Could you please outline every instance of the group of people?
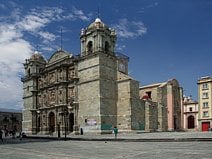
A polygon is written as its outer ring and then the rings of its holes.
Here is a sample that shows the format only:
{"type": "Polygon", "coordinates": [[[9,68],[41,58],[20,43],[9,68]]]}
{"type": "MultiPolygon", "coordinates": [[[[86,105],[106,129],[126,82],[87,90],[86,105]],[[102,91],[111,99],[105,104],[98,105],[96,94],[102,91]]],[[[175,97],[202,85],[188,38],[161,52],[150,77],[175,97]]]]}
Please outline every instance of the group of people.
{"type": "Polygon", "coordinates": [[[16,133],[16,131],[14,130],[10,130],[10,131],[6,129],[4,131],[3,129],[1,130],[3,135],[4,132],[5,137],[9,136],[13,136],[14,137],[16,133]]]}
{"type": "MultiPolygon", "coordinates": [[[[0,129],[0,139],[2,143],[4,143],[3,136],[4,134],[5,137],[12,136],[13,139],[17,138],[16,137],[16,131],[14,130],[11,131],[0,129]]],[[[20,132],[19,135],[20,136],[17,136],[21,141],[23,137],[27,137],[26,136],[24,132],[20,132]]]]}
{"type": "MultiPolygon", "coordinates": [[[[118,130],[119,129],[115,126],[113,129],[113,132],[115,136],[115,140],[117,138],[118,130]]],[[[0,139],[2,143],[4,143],[3,138],[3,130],[0,129],[0,139]]],[[[20,140],[22,140],[23,134],[24,133],[20,132],[19,135],[20,140]]],[[[11,135],[12,133],[12,138],[15,138],[15,131],[12,131],[11,135]]],[[[8,135],[6,131],[5,132],[5,137],[8,135]]]]}
{"type": "Polygon", "coordinates": [[[15,134],[16,134],[15,130],[11,131],[5,130],[0,129],[0,139],[3,144],[4,142],[3,137],[3,133],[5,137],[9,136],[10,135],[13,137],[11,138],[15,138],[15,134]]]}
{"type": "Polygon", "coordinates": [[[3,132],[5,136],[5,137],[9,136],[13,136],[11,137],[15,138],[16,131],[14,130],[10,130],[10,131],[6,129],[7,130],[1,130],[3,136],[3,132]]]}

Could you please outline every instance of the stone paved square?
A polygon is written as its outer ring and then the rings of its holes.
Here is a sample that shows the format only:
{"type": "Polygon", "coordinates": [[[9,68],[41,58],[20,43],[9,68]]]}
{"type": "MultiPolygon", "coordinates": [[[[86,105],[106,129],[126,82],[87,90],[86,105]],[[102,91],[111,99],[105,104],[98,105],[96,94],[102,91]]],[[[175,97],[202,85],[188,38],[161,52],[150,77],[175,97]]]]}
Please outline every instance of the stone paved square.
{"type": "Polygon", "coordinates": [[[179,159],[183,158],[188,159],[211,159],[212,153],[211,149],[212,147],[212,142],[206,142],[208,141],[200,142],[137,142],[110,141],[75,141],[71,140],[65,141],[60,140],[38,139],[24,139],[20,141],[19,139],[5,139],[5,144],[0,144],[0,158],[5,159],[42,159],[105,159],[140,159],[138,158],[147,159],[162,159],[166,158],[171,159],[179,159]]]}

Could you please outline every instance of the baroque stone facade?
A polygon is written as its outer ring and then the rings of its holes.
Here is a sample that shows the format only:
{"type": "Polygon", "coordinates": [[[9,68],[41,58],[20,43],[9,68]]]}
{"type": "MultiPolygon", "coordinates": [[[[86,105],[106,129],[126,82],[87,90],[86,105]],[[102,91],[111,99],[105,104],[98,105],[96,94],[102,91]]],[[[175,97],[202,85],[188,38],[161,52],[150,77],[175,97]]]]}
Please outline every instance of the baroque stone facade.
{"type": "Polygon", "coordinates": [[[31,58],[26,60],[24,65],[25,69],[25,75],[22,79],[24,92],[23,98],[24,102],[23,119],[23,131],[29,134],[40,134],[59,133],[61,130],[63,134],[78,133],[82,130],[87,133],[111,133],[114,126],[118,127],[120,131],[142,130],[144,123],[144,108],[139,97],[139,83],[131,78],[128,74],[128,64],[129,58],[124,55],[115,53],[116,32],[108,27],[98,18],[85,29],[82,29],[80,37],[81,45],[81,52],[77,57],[61,49],[57,51],[46,61],[41,54],[37,53],[33,54],[31,58]]]}

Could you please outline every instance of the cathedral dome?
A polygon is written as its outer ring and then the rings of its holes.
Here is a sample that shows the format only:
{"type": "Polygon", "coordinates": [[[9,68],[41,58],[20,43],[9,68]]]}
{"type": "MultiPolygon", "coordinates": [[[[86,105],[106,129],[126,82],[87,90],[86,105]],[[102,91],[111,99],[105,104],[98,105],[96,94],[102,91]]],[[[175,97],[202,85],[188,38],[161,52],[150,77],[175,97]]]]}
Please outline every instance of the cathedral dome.
{"type": "Polygon", "coordinates": [[[42,63],[46,63],[46,62],[44,58],[39,52],[35,51],[35,53],[31,56],[30,60],[34,61],[38,61],[42,63]]]}
{"type": "Polygon", "coordinates": [[[101,28],[108,28],[101,20],[100,18],[96,18],[95,21],[88,26],[88,29],[93,29],[93,28],[95,29],[98,28],[96,29],[101,28]]]}

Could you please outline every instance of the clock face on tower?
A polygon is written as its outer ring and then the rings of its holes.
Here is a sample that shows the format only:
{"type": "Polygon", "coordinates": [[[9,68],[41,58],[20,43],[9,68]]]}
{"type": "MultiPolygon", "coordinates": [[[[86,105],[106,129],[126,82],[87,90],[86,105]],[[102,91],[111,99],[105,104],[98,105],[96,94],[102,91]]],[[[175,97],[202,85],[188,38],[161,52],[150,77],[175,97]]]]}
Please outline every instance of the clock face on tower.
{"type": "Polygon", "coordinates": [[[120,61],[119,64],[119,71],[125,73],[126,73],[126,67],[124,63],[120,61]]]}

